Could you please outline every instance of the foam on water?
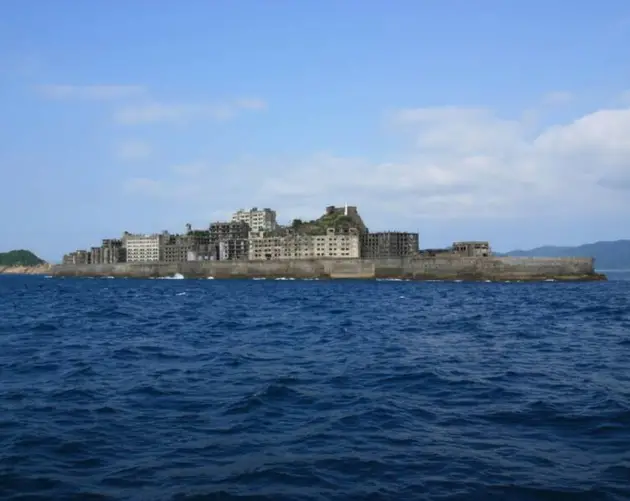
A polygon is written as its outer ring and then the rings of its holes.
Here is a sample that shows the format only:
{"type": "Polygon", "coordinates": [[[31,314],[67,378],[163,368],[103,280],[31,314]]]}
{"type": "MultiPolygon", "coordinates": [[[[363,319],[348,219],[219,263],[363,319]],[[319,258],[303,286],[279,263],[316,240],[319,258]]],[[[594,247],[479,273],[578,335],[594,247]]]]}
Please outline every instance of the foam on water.
{"type": "Polygon", "coordinates": [[[180,280],[185,278],[182,274],[178,273],[173,274],[175,275],[164,277],[158,277],[158,279],[167,280],[180,280]]]}

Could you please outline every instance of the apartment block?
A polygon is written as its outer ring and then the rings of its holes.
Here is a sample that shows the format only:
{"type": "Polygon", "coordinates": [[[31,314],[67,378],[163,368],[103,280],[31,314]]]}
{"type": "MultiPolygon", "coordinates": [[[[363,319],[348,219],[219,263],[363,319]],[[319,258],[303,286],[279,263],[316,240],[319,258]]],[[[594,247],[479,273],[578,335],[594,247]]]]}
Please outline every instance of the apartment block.
{"type": "Polygon", "coordinates": [[[126,254],[127,262],[157,262],[161,261],[161,248],[169,236],[167,232],[159,234],[135,234],[125,233],[123,237],[123,244],[126,249],[126,254]]]}
{"type": "Polygon", "coordinates": [[[249,259],[253,260],[313,258],[313,237],[309,235],[296,234],[288,235],[265,235],[263,232],[258,234],[252,234],[249,240],[249,259]]]}
{"type": "Polygon", "coordinates": [[[209,241],[212,243],[228,240],[239,240],[248,238],[250,230],[249,224],[243,221],[233,221],[229,222],[215,222],[209,225],[209,241]]]}
{"type": "Polygon", "coordinates": [[[359,231],[353,228],[338,230],[329,227],[324,235],[291,234],[282,236],[274,235],[269,236],[262,233],[250,237],[249,259],[254,260],[287,259],[328,258],[360,258],[360,240],[359,231]]]}
{"type": "Polygon", "coordinates": [[[361,236],[361,257],[368,259],[390,258],[403,257],[413,255],[419,252],[419,233],[397,232],[377,232],[375,233],[366,233],[361,236]]]}
{"type": "Polygon", "coordinates": [[[188,260],[189,252],[193,250],[193,243],[191,238],[187,235],[169,235],[168,238],[164,238],[162,244],[160,251],[160,260],[164,262],[174,263],[179,262],[184,262],[188,260]]]}
{"type": "Polygon", "coordinates": [[[314,235],[312,238],[312,246],[314,257],[341,258],[360,258],[360,239],[359,230],[355,228],[342,229],[328,228],[325,235],[314,235]]]}
{"type": "Polygon", "coordinates": [[[242,222],[247,224],[252,232],[256,232],[265,230],[268,231],[274,230],[277,226],[276,217],[276,211],[269,208],[258,209],[257,206],[249,210],[240,209],[232,215],[232,222],[242,222]]]}
{"type": "Polygon", "coordinates": [[[216,255],[218,260],[248,260],[250,244],[250,239],[230,239],[228,240],[220,241],[216,247],[217,251],[216,255]]]}

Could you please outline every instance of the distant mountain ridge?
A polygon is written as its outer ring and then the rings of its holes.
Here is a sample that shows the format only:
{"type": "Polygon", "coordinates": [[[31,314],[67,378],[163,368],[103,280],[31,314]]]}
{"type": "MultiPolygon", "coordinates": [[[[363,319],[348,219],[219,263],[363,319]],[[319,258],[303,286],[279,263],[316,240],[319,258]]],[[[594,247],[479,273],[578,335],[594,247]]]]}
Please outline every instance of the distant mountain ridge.
{"type": "Polygon", "coordinates": [[[496,254],[505,256],[505,255],[521,257],[595,257],[595,265],[598,270],[623,270],[630,269],[630,240],[618,240],[616,241],[601,241],[585,244],[578,246],[543,246],[528,250],[516,250],[506,253],[496,254]]]}

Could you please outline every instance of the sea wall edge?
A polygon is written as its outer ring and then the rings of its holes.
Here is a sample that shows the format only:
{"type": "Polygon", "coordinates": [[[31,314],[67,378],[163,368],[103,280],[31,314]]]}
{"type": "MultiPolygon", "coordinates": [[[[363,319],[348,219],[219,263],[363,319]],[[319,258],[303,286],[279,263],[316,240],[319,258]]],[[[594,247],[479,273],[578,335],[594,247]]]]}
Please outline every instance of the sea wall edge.
{"type": "Polygon", "coordinates": [[[306,259],[251,261],[198,261],[175,263],[136,263],[69,265],[52,265],[50,275],[60,277],[103,277],[107,276],[133,278],[160,278],[180,274],[187,278],[281,278],[365,279],[455,280],[474,281],[492,280],[529,281],[557,280],[562,281],[583,281],[606,280],[606,276],[594,271],[594,258],[465,257],[461,256],[437,256],[378,259],[306,259]]]}

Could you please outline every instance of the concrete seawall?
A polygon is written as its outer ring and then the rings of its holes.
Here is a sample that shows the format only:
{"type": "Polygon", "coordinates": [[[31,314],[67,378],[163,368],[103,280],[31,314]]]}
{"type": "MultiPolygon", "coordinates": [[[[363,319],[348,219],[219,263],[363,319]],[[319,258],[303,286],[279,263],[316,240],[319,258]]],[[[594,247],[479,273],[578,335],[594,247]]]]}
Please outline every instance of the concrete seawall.
{"type": "Polygon", "coordinates": [[[557,280],[606,280],[605,276],[595,272],[593,258],[547,258],[439,256],[390,259],[316,259],[253,261],[215,261],[172,263],[125,263],[105,265],[54,265],[50,273],[54,276],[106,276],[140,278],[151,278],[166,277],[180,274],[188,278],[252,278],[265,277],[352,279],[396,278],[418,280],[512,280],[535,281],[552,279],[557,280]]]}

